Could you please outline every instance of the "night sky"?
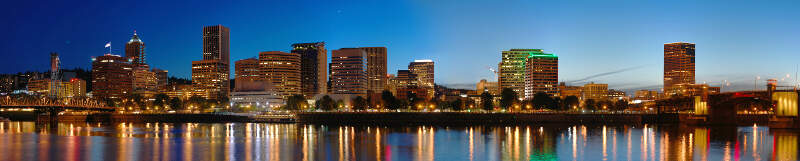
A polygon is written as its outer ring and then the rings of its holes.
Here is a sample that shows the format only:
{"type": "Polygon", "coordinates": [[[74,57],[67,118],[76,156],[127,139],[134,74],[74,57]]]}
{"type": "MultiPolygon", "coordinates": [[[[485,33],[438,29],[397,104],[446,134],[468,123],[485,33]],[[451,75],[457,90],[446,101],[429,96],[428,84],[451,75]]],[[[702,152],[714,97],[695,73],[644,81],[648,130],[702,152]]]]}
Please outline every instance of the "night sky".
{"type": "Polygon", "coordinates": [[[560,79],[580,86],[585,82],[608,83],[611,89],[658,89],[662,84],[663,43],[683,41],[697,43],[697,83],[706,82],[718,87],[723,79],[731,83],[722,90],[748,90],[753,88],[754,79],[758,76],[761,89],[767,78],[777,78],[781,85],[793,85],[799,56],[797,48],[800,44],[800,1],[671,1],[667,2],[617,1],[536,1],[502,0],[498,1],[428,0],[388,1],[378,0],[356,1],[224,1],[110,1],[82,0],[78,1],[9,1],[0,7],[0,32],[0,73],[13,73],[31,70],[46,71],[50,52],[59,52],[65,68],[91,68],[90,58],[108,53],[103,45],[110,40],[114,54],[124,55],[124,46],[135,29],[146,44],[147,63],[152,67],[170,70],[170,76],[190,78],[191,61],[201,60],[202,26],[220,24],[231,28],[231,61],[257,56],[260,51],[289,51],[292,43],[325,41],[329,51],[345,47],[384,46],[388,48],[388,72],[394,73],[415,59],[433,59],[436,63],[436,83],[458,87],[474,88],[474,83],[482,79],[497,79],[488,68],[496,68],[502,50],[513,48],[540,48],[560,56],[560,79]]]}

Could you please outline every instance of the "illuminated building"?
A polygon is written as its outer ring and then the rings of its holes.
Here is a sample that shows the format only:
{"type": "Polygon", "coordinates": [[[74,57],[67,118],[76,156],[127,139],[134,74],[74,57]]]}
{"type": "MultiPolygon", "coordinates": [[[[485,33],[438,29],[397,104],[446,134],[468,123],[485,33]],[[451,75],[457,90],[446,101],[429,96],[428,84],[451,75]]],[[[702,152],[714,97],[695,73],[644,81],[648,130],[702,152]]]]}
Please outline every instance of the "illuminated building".
{"type": "Polygon", "coordinates": [[[387,51],[386,47],[363,47],[359,48],[366,52],[367,58],[366,75],[367,73],[367,90],[373,93],[381,93],[385,88],[386,83],[387,65],[387,51]]]}
{"type": "Polygon", "coordinates": [[[178,98],[182,100],[187,100],[192,96],[196,95],[201,96],[202,94],[195,91],[193,85],[183,84],[171,84],[166,87],[166,88],[161,90],[161,93],[163,93],[167,95],[171,98],[178,98]]]}
{"type": "Polygon", "coordinates": [[[93,97],[100,98],[121,98],[126,96],[132,92],[133,88],[133,67],[126,58],[116,55],[108,54],[93,58],[92,67],[92,84],[93,88],[92,93],[93,97]]]}
{"type": "Polygon", "coordinates": [[[541,92],[545,93],[551,96],[559,96],[558,83],[558,58],[555,54],[545,53],[540,50],[536,51],[531,51],[529,54],[525,64],[525,68],[524,99],[533,99],[534,94],[541,92]]]}
{"type": "MultiPolygon", "coordinates": [[[[282,95],[274,89],[270,82],[265,80],[255,79],[247,79],[245,78],[240,81],[238,76],[236,79],[236,86],[231,94],[231,105],[241,107],[246,107],[255,108],[259,110],[259,111],[270,110],[278,108],[284,104],[282,95]]],[[[237,60],[237,65],[239,62],[237,60]]]]}
{"type": "Polygon", "coordinates": [[[154,68],[150,71],[153,72],[155,74],[157,85],[156,85],[158,90],[159,89],[166,88],[169,82],[168,81],[168,72],[169,71],[160,69],[154,68]]]}
{"type": "Polygon", "coordinates": [[[237,85],[236,84],[237,88],[240,81],[244,81],[246,80],[250,81],[261,80],[265,80],[265,78],[261,69],[259,62],[259,60],[255,58],[247,58],[249,59],[244,59],[236,61],[235,64],[235,78],[237,85]]]}
{"type": "Polygon", "coordinates": [[[508,51],[502,51],[501,61],[498,65],[499,70],[498,73],[498,82],[501,90],[505,88],[508,88],[516,92],[518,96],[525,96],[525,91],[526,69],[527,59],[535,53],[543,53],[543,49],[512,49],[508,51]]]}
{"type": "Polygon", "coordinates": [[[623,91],[616,90],[610,89],[612,90],[608,90],[607,98],[611,99],[612,100],[620,100],[627,99],[626,93],[623,91]]]}
{"type": "Polygon", "coordinates": [[[303,95],[307,98],[313,97],[318,94],[326,94],[328,87],[327,88],[328,74],[327,52],[324,42],[317,42],[313,43],[302,43],[292,44],[293,49],[292,49],[291,53],[296,53],[300,55],[301,59],[301,90],[303,95]]]}
{"type": "Polygon", "coordinates": [[[144,66],[134,67],[133,74],[133,92],[136,93],[144,95],[148,97],[154,94],[157,89],[157,80],[156,76],[154,72],[149,71],[146,66],[144,66]]]}
{"type": "Polygon", "coordinates": [[[295,53],[289,53],[277,51],[268,51],[259,53],[259,62],[262,73],[265,80],[272,84],[276,90],[280,93],[283,98],[288,98],[289,96],[301,94],[301,58],[299,54],[295,53]]]}
{"type": "Polygon", "coordinates": [[[27,86],[27,90],[30,92],[39,94],[43,95],[48,94],[48,92],[50,88],[50,79],[32,79],[28,81],[27,86]]]}
{"type": "Polygon", "coordinates": [[[63,98],[82,97],[86,96],[86,82],[83,80],[77,78],[73,78],[68,81],[57,81],[53,82],[49,79],[42,79],[30,80],[28,86],[28,91],[36,93],[41,95],[56,96],[56,98],[63,98]]]}
{"type": "Polygon", "coordinates": [[[72,87],[72,96],[77,97],[85,97],[86,95],[86,81],[81,79],[76,78],[72,78],[69,82],[72,87]]]}
{"type": "Polygon", "coordinates": [[[668,96],[676,96],[674,95],[683,96],[706,96],[709,94],[715,94],[720,92],[720,88],[718,87],[711,87],[706,84],[674,84],[671,88],[665,89],[664,93],[668,96]]]}
{"type": "Polygon", "coordinates": [[[228,98],[230,89],[229,72],[230,74],[229,43],[229,29],[221,25],[216,25],[212,26],[207,26],[203,27],[203,51],[202,60],[192,62],[192,82],[194,87],[194,91],[198,93],[202,96],[207,99],[223,100],[228,98]]]}
{"type": "Polygon", "coordinates": [[[408,67],[409,71],[417,76],[418,80],[418,87],[421,88],[426,89],[427,91],[426,97],[419,97],[422,98],[430,99],[435,95],[434,86],[435,86],[434,79],[434,62],[431,60],[416,60],[410,63],[408,67]]]}
{"type": "MultiPolygon", "coordinates": [[[[664,89],[669,90],[674,86],[680,84],[695,84],[695,44],[691,43],[678,42],[676,43],[670,43],[664,44],[664,89]]],[[[668,95],[675,94],[676,93],[669,93],[668,95]]]]}
{"type": "Polygon", "coordinates": [[[211,26],[205,26],[203,29],[203,60],[220,60],[220,63],[225,63],[223,64],[229,65],[229,47],[230,49],[229,40],[229,28],[221,25],[215,25],[211,26]]]}
{"type": "Polygon", "coordinates": [[[330,93],[335,94],[344,94],[357,95],[365,97],[367,92],[367,85],[366,64],[365,57],[366,59],[366,52],[358,48],[343,48],[341,49],[332,51],[332,58],[330,66],[331,78],[330,76],[331,89],[330,93]]]}
{"type": "Polygon", "coordinates": [[[217,100],[227,98],[229,91],[229,82],[228,65],[223,62],[219,60],[203,60],[199,61],[192,61],[192,82],[195,92],[201,96],[207,99],[213,99],[217,100]]]}
{"type": "Polygon", "coordinates": [[[634,93],[634,99],[639,100],[656,100],[658,97],[658,91],[644,90],[639,90],[634,93]]]}
{"type": "Polygon", "coordinates": [[[583,100],[593,99],[593,100],[597,101],[606,100],[608,97],[608,84],[596,84],[592,82],[583,86],[583,100]]]}
{"type": "Polygon", "coordinates": [[[583,87],[579,86],[567,86],[565,82],[561,82],[558,87],[559,93],[559,98],[560,96],[563,100],[564,99],[569,96],[574,96],[578,98],[579,99],[581,99],[583,90],[583,87]]]}
{"type": "Polygon", "coordinates": [[[476,88],[477,94],[481,94],[484,92],[488,92],[493,95],[499,95],[500,91],[500,89],[498,83],[499,82],[490,82],[485,79],[481,79],[476,85],[476,88]]]}
{"type": "Polygon", "coordinates": [[[125,47],[125,57],[131,60],[131,65],[132,63],[133,67],[138,67],[146,64],[145,45],[142,40],[138,37],[137,33],[134,30],[134,33],[131,39],[127,43],[125,47]]]}

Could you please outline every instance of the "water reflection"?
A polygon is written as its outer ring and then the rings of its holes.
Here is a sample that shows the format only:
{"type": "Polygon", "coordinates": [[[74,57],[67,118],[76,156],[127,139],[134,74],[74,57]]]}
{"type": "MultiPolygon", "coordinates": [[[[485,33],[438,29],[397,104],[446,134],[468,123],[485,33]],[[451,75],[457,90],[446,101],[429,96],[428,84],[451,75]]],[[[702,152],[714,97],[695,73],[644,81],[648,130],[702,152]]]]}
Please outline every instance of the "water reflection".
{"type": "Polygon", "coordinates": [[[113,124],[91,123],[60,123],[56,125],[40,124],[32,122],[2,122],[0,126],[0,160],[248,160],[376,160],[380,161],[401,160],[560,160],[798,160],[798,131],[774,130],[759,126],[737,127],[701,127],[645,125],[639,126],[482,126],[457,127],[453,126],[336,126],[293,124],[232,123],[220,124],[182,123],[119,123],[113,124]]]}

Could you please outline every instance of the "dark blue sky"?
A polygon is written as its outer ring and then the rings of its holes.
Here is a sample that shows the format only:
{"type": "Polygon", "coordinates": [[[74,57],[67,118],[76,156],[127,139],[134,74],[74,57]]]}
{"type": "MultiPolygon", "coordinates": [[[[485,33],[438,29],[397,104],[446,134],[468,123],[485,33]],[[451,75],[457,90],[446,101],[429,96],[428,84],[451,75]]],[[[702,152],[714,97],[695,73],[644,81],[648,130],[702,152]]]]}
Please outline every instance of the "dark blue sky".
{"type": "Polygon", "coordinates": [[[201,28],[205,25],[223,24],[231,29],[231,61],[256,56],[259,51],[289,51],[291,43],[325,41],[329,50],[348,47],[387,46],[389,55],[388,72],[394,73],[415,59],[432,59],[436,61],[436,82],[442,84],[471,86],[480,79],[495,79],[489,68],[496,68],[502,50],[513,48],[541,48],[560,56],[560,79],[564,81],[579,80],[600,73],[619,71],[623,72],[587,79],[599,83],[608,83],[611,88],[630,89],[661,87],[662,81],[663,44],[680,41],[697,43],[697,81],[717,85],[725,79],[732,83],[726,89],[752,89],[755,77],[760,76],[759,86],[763,86],[765,78],[778,78],[783,85],[793,84],[799,57],[796,47],[800,45],[800,1],[671,1],[667,2],[619,1],[526,1],[510,0],[490,1],[420,0],[398,1],[236,1],[109,1],[88,0],[84,1],[50,1],[6,2],[0,9],[2,35],[0,39],[0,72],[8,73],[32,70],[46,71],[49,52],[60,52],[65,68],[81,67],[90,68],[90,57],[102,55],[107,52],[102,45],[111,40],[114,53],[122,55],[124,45],[135,29],[146,44],[147,60],[150,66],[169,70],[171,76],[189,78],[191,61],[201,59],[201,28]]]}

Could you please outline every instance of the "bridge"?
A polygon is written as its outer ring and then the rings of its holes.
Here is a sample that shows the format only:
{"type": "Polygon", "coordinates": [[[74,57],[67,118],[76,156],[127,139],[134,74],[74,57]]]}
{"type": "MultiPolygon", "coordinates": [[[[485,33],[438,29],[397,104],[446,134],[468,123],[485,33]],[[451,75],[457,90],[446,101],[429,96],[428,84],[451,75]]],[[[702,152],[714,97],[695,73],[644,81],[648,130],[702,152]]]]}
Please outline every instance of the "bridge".
{"type": "Polygon", "coordinates": [[[111,107],[106,107],[104,103],[92,99],[86,98],[82,99],[76,98],[52,99],[47,97],[33,97],[29,96],[23,97],[15,97],[7,96],[0,99],[0,109],[33,109],[38,114],[47,114],[51,120],[56,118],[59,113],[65,111],[85,111],[108,112],[113,112],[115,109],[111,107]]]}

